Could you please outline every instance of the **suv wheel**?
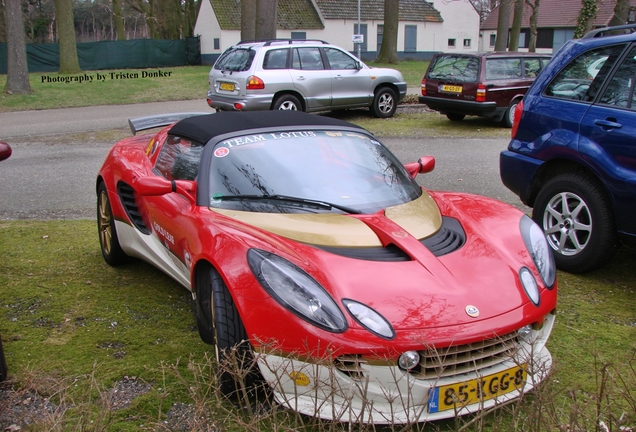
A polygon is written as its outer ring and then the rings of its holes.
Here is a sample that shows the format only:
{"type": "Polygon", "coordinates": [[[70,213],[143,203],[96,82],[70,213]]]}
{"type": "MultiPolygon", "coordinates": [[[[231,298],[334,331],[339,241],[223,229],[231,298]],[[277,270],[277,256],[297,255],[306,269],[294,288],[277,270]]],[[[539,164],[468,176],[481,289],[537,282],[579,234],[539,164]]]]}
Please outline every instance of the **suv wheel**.
{"type": "Polygon", "coordinates": [[[447,113],[446,115],[449,120],[457,122],[458,121],[462,121],[465,117],[465,115],[463,114],[451,113],[447,113]]]}
{"type": "Polygon", "coordinates": [[[517,105],[520,103],[520,100],[513,100],[510,104],[504,115],[502,119],[502,124],[506,127],[511,129],[514,123],[514,116],[517,105]]]}
{"type": "Polygon", "coordinates": [[[381,87],[376,93],[371,108],[371,112],[374,117],[381,118],[386,118],[391,117],[395,114],[397,107],[397,99],[396,94],[390,87],[381,87]]]}
{"type": "Polygon", "coordinates": [[[616,254],[619,244],[610,202],[602,186],[588,176],[578,173],[570,173],[557,176],[548,181],[539,192],[533,210],[533,218],[545,232],[549,244],[553,248],[557,267],[568,272],[580,273],[597,269],[609,261],[616,254]]]}
{"type": "Polygon", "coordinates": [[[286,110],[303,111],[302,106],[298,98],[292,95],[282,95],[276,99],[273,110],[286,110]]]}

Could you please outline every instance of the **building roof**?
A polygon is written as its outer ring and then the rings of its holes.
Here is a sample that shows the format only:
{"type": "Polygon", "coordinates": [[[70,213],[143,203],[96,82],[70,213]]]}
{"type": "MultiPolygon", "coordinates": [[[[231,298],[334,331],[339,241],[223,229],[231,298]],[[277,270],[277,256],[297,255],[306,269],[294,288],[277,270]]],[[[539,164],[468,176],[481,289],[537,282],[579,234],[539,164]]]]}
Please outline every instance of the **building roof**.
{"type": "MultiPolygon", "coordinates": [[[[443,22],[441,15],[430,3],[424,0],[400,0],[399,5],[399,21],[443,22]]],[[[325,19],[343,19],[358,20],[358,0],[314,0],[325,19]]],[[[360,18],[363,20],[384,20],[384,0],[365,0],[360,3],[360,18]]],[[[279,0],[279,5],[287,0],[279,0]]]]}
{"type": "MultiPolygon", "coordinates": [[[[539,8],[538,22],[537,24],[538,28],[573,28],[577,26],[577,19],[582,5],[580,0],[541,0],[539,8]]],[[[608,25],[614,14],[615,0],[600,0],[598,3],[598,10],[595,22],[593,27],[604,27],[608,25]]],[[[496,30],[498,21],[499,7],[496,7],[488,16],[481,25],[481,30],[496,30]]],[[[525,3],[522,24],[522,28],[529,28],[529,19],[532,11],[529,5],[525,3]]],[[[636,6],[636,0],[630,0],[631,6],[636,6]]],[[[512,12],[511,10],[510,23],[510,27],[512,24],[512,12]]]]}
{"type": "MultiPolygon", "coordinates": [[[[277,3],[277,28],[286,30],[309,29],[324,29],[324,26],[311,0],[279,0],[277,3]]],[[[210,0],[213,9],[220,26],[224,30],[240,30],[241,26],[241,11],[240,0],[210,0]]]]}

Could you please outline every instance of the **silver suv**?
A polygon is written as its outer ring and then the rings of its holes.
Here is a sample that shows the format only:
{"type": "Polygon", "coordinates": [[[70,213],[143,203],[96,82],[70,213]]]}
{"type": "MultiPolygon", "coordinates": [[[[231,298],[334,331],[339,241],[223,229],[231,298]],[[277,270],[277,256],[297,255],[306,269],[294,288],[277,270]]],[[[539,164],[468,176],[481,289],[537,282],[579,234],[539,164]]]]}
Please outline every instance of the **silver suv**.
{"type": "Polygon", "coordinates": [[[218,110],[297,110],[311,112],[350,108],[368,107],[375,117],[384,118],[394,116],[398,102],[406,96],[407,86],[400,71],[383,68],[371,68],[341,48],[318,40],[298,40],[276,39],[259,42],[242,42],[227,49],[216,61],[209,74],[210,89],[207,98],[208,105],[218,110]]]}

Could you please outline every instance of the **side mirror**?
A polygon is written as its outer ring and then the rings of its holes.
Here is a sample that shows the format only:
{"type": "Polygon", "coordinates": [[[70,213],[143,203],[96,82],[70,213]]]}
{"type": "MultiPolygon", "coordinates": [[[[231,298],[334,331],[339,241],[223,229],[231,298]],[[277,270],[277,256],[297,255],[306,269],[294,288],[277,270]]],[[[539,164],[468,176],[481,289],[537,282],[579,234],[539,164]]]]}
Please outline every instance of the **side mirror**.
{"type": "Polygon", "coordinates": [[[169,180],[163,177],[157,176],[149,176],[147,177],[138,177],[133,180],[132,185],[133,189],[139,194],[143,196],[160,196],[174,192],[178,193],[184,196],[194,205],[196,201],[196,184],[194,181],[184,180],[169,180]]]}
{"type": "Polygon", "coordinates": [[[410,164],[405,164],[405,167],[411,176],[414,178],[421,173],[428,173],[433,171],[435,167],[435,158],[431,156],[424,156],[419,159],[418,162],[408,163],[410,164]]]}
{"type": "Polygon", "coordinates": [[[12,152],[12,151],[11,147],[7,143],[0,141],[0,161],[7,159],[11,156],[12,152]]]}

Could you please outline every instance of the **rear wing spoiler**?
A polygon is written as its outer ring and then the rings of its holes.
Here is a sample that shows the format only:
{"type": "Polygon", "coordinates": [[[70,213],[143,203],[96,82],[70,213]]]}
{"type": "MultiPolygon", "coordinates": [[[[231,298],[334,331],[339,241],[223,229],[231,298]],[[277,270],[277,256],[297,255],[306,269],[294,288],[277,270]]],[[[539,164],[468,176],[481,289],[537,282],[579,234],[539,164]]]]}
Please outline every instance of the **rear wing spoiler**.
{"type": "Polygon", "coordinates": [[[166,126],[189,117],[212,114],[209,112],[192,112],[190,113],[179,113],[163,114],[132,119],[127,120],[133,135],[140,131],[166,126]]]}

